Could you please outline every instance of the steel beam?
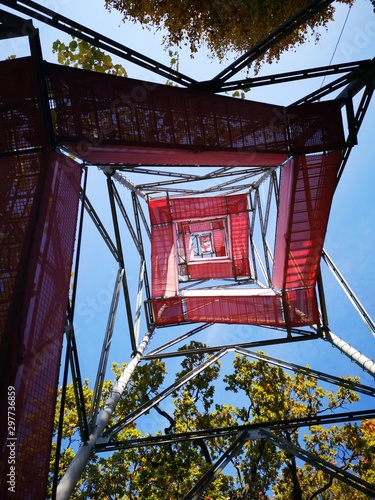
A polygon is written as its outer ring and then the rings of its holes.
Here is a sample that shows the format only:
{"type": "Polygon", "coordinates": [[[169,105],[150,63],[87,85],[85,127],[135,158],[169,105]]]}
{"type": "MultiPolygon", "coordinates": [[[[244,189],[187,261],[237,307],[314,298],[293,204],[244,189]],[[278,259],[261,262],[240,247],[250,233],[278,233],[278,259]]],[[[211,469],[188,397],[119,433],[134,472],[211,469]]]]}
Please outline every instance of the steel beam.
{"type": "Polygon", "coordinates": [[[81,441],[83,442],[87,441],[89,433],[88,426],[88,422],[86,412],[86,407],[81,374],[74,328],[73,323],[73,313],[70,301],[68,301],[65,331],[67,342],[67,351],[70,363],[72,382],[74,392],[77,406],[78,419],[81,441]]]}
{"type": "Polygon", "coordinates": [[[164,350],[185,340],[199,333],[210,326],[212,326],[212,323],[207,323],[202,325],[201,325],[191,331],[188,332],[178,337],[177,337],[170,341],[149,352],[147,356],[149,357],[152,356],[156,356],[161,354],[164,350]]]}
{"type": "Polygon", "coordinates": [[[127,47],[120,43],[102,35],[99,33],[60,14],[31,0],[1,0],[1,3],[24,14],[77,38],[85,41],[101,49],[118,56],[128,61],[173,81],[183,86],[189,86],[196,85],[197,81],[171,68],[127,47]]]}
{"type": "Polygon", "coordinates": [[[249,431],[258,430],[265,427],[271,431],[279,431],[319,425],[324,425],[354,422],[358,421],[375,419],[375,409],[352,412],[348,412],[332,413],[328,415],[315,415],[306,417],[277,421],[271,421],[253,424],[247,424],[215,428],[191,431],[182,433],[151,436],[121,441],[102,441],[97,443],[95,447],[95,451],[100,452],[107,452],[124,449],[124,450],[141,447],[167,445],[190,441],[191,442],[204,439],[210,439],[225,438],[238,435],[248,428],[249,431]]]}
{"type": "Polygon", "coordinates": [[[68,380],[69,366],[70,356],[70,344],[71,343],[67,342],[65,357],[64,367],[63,372],[61,393],[60,398],[60,407],[58,423],[57,432],[56,446],[56,450],[54,460],[53,476],[52,489],[52,499],[55,500],[59,474],[59,466],[61,454],[61,448],[63,437],[63,428],[65,413],[65,405],[67,388],[68,380]]]}
{"type": "Polygon", "coordinates": [[[26,36],[28,32],[31,32],[35,29],[30,21],[26,21],[22,18],[4,10],[0,8],[0,39],[6,39],[19,37],[26,36]]]}
{"type": "Polygon", "coordinates": [[[364,394],[368,396],[375,397],[375,388],[368,386],[349,380],[312,369],[310,367],[306,367],[283,360],[275,358],[265,354],[255,352],[240,348],[236,348],[235,351],[240,354],[253,358],[259,361],[264,361],[270,364],[291,370],[296,373],[300,373],[306,376],[315,378],[354,391],[364,394]]]}
{"type": "Polygon", "coordinates": [[[124,257],[122,249],[122,244],[116,208],[115,203],[115,187],[111,178],[107,175],[107,185],[109,198],[116,241],[117,254],[119,255],[119,261],[120,267],[123,271],[122,288],[123,286],[124,295],[125,307],[127,315],[127,319],[131,345],[134,354],[136,350],[136,344],[134,330],[132,311],[129,291],[128,287],[126,274],[124,257]]]}
{"type": "MultiPolygon", "coordinates": [[[[149,169],[145,172],[138,169],[134,169],[133,172],[147,173],[148,174],[169,177],[175,177],[175,179],[145,183],[136,185],[140,189],[145,189],[149,190],[156,187],[158,188],[168,186],[174,186],[177,184],[181,184],[193,182],[199,182],[208,180],[235,176],[239,178],[235,181],[246,179],[250,176],[258,175],[265,170],[271,170],[276,167],[258,166],[250,166],[252,167],[241,168],[237,171],[237,167],[232,167],[220,168],[204,174],[203,175],[189,174],[183,173],[183,172],[159,170],[157,171],[149,169]]],[[[184,167],[184,172],[186,171],[187,166],[184,167]]]]}
{"type": "Polygon", "coordinates": [[[368,67],[364,67],[362,71],[359,74],[355,73],[354,77],[344,90],[338,95],[337,99],[343,99],[352,98],[366,86],[370,86],[373,90],[375,87],[375,57],[369,63],[368,67]]]}
{"type": "Polygon", "coordinates": [[[369,483],[339,467],[304,449],[269,431],[268,429],[263,428],[259,431],[261,436],[271,443],[300,459],[308,463],[317,469],[322,471],[369,496],[373,498],[375,494],[375,485],[369,483]]]}
{"type": "Polygon", "coordinates": [[[333,261],[326,251],[323,249],[322,257],[324,261],[340,285],[351,302],[365,324],[373,336],[375,337],[375,323],[370,316],[339,270],[335,265],[333,261]]]}
{"type": "Polygon", "coordinates": [[[373,83],[372,85],[368,84],[365,89],[355,115],[351,122],[349,122],[349,132],[348,145],[346,149],[343,153],[343,158],[339,170],[337,178],[337,182],[339,182],[347,162],[354,143],[356,142],[356,138],[370,103],[374,90],[373,83]]]}
{"type": "Polygon", "coordinates": [[[86,195],[87,181],[87,170],[88,169],[84,168],[83,173],[83,178],[82,195],[80,207],[80,213],[78,221],[77,242],[75,254],[75,261],[73,283],[72,287],[71,310],[71,321],[74,325],[74,317],[75,309],[76,297],[78,286],[79,265],[80,263],[82,240],[83,227],[84,215],[84,205],[82,202],[86,195]]]}
{"type": "Polygon", "coordinates": [[[138,343],[140,329],[141,321],[141,316],[143,301],[142,303],[143,286],[145,278],[146,266],[145,262],[146,261],[142,260],[140,265],[138,285],[135,310],[134,327],[134,334],[136,343],[138,343]]]}
{"type": "Polygon", "coordinates": [[[319,269],[317,281],[317,290],[319,299],[320,309],[321,320],[322,324],[318,328],[318,333],[326,332],[329,330],[328,321],[328,316],[326,303],[325,298],[323,282],[321,271],[321,266],[319,266],[319,269]]]}
{"type": "Polygon", "coordinates": [[[152,336],[152,332],[147,332],[138,346],[135,355],[127,365],[117,382],[98,417],[96,425],[89,437],[88,441],[81,445],[64,475],[58,484],[56,498],[58,500],[68,500],[85,467],[88,462],[96,444],[99,438],[106,427],[111,417],[115,410],[116,406],[139,362],[152,336]]]}
{"type": "Polygon", "coordinates": [[[95,427],[97,416],[99,413],[100,402],[102,395],[102,390],[106,373],[108,358],[111,345],[117,309],[124,273],[124,269],[119,269],[117,275],[115,283],[108,319],[103,341],[101,354],[94,386],[89,418],[91,428],[95,427]]]}
{"type": "Polygon", "coordinates": [[[191,380],[200,373],[223,357],[230,349],[226,348],[213,355],[187,373],[165,389],[163,390],[151,399],[123,418],[119,420],[116,424],[108,428],[103,435],[103,437],[109,440],[111,436],[117,433],[155,406],[167,397],[191,380]]]}
{"type": "Polygon", "coordinates": [[[267,282],[270,287],[272,282],[271,275],[271,271],[268,253],[268,248],[266,238],[266,233],[267,231],[264,222],[262,207],[261,200],[260,202],[259,187],[255,194],[255,198],[254,202],[258,209],[258,214],[260,227],[261,231],[263,250],[264,257],[264,261],[266,268],[266,272],[267,282]]]}
{"type": "Polygon", "coordinates": [[[216,478],[219,474],[232,459],[232,458],[238,454],[243,447],[246,441],[250,439],[256,439],[260,437],[258,430],[249,431],[245,429],[229,447],[210,468],[189,492],[184,496],[182,500],[199,500],[200,496],[216,478]]]}
{"type": "Polygon", "coordinates": [[[123,218],[127,226],[129,233],[131,236],[138,252],[142,257],[142,250],[140,242],[136,233],[134,230],[129,217],[127,213],[123,203],[114,183],[112,184],[113,194],[120,211],[123,218]]]}
{"type": "Polygon", "coordinates": [[[142,220],[144,228],[150,241],[151,241],[151,231],[148,223],[142,208],[138,199],[139,198],[134,198],[136,207],[136,211],[139,215],[142,220]]]}
{"type": "Polygon", "coordinates": [[[83,203],[85,208],[93,222],[116,261],[119,262],[119,256],[116,247],[101,221],[93,206],[89,200],[86,194],[81,191],[80,198],[83,203]]]}
{"type": "Polygon", "coordinates": [[[273,31],[267,36],[216,76],[208,82],[205,82],[204,87],[206,90],[210,90],[214,92],[220,92],[224,83],[241,70],[253,62],[274,46],[286,36],[295,30],[308,20],[331,4],[333,0],[312,0],[302,9],[288,20],[273,31]]]}
{"type": "MultiPolygon", "coordinates": [[[[296,328],[291,328],[289,333],[303,334],[299,337],[288,336],[278,339],[272,339],[260,341],[238,343],[229,345],[209,346],[197,349],[191,349],[162,353],[145,355],[143,359],[145,360],[158,359],[164,359],[168,358],[181,357],[186,355],[202,353],[212,353],[221,351],[222,349],[251,348],[261,348],[272,345],[296,342],[308,341],[321,338],[315,334],[309,334],[305,331],[294,329],[296,328]]],[[[285,335],[285,328],[282,330],[285,335]]]]}
{"type": "Polygon", "coordinates": [[[337,348],[365,371],[375,378],[375,362],[371,359],[367,357],[348,343],[329,330],[324,336],[325,340],[329,341],[333,346],[337,348]]]}
{"type": "Polygon", "coordinates": [[[311,68],[282,73],[275,74],[242,79],[242,80],[227,82],[222,84],[222,91],[227,91],[243,90],[277,84],[288,83],[312,78],[323,77],[344,73],[351,73],[346,77],[344,77],[347,81],[355,78],[358,73],[371,66],[371,60],[363,60],[354,62],[311,68]]]}

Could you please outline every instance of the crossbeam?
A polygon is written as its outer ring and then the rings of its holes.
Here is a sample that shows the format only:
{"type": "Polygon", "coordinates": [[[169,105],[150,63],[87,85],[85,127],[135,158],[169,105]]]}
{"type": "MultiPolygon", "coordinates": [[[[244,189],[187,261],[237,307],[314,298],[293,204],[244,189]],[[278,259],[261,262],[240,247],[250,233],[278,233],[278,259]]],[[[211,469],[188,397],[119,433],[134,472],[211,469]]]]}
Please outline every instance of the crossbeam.
{"type": "Polygon", "coordinates": [[[371,65],[371,60],[364,60],[354,62],[337,64],[328,66],[323,66],[281,73],[250,78],[227,82],[222,84],[222,91],[228,91],[243,90],[277,84],[287,83],[302,80],[313,78],[322,77],[344,73],[349,73],[345,80],[346,81],[352,80],[362,71],[368,69],[371,65]]]}
{"type": "Polygon", "coordinates": [[[206,89],[209,88],[215,92],[222,91],[223,82],[224,83],[241,70],[252,63],[289,34],[300,27],[303,23],[310,19],[331,4],[333,0],[312,0],[302,9],[259,42],[211,80],[207,84],[206,89]]]}
{"type": "Polygon", "coordinates": [[[336,478],[370,497],[373,497],[375,493],[375,486],[369,483],[339,467],[304,449],[271,432],[267,429],[262,428],[259,433],[266,438],[265,439],[278,447],[311,465],[316,468],[328,474],[332,477],[336,478]]]}
{"type": "Polygon", "coordinates": [[[128,47],[101,34],[58,13],[31,0],[1,0],[1,3],[24,14],[77,38],[85,41],[99,48],[124,59],[183,86],[189,86],[196,85],[197,82],[193,79],[128,47]]]}
{"type": "Polygon", "coordinates": [[[265,422],[254,424],[248,424],[208,429],[191,431],[182,433],[152,436],[121,441],[98,441],[95,447],[95,452],[105,452],[130,449],[139,447],[152,446],[168,445],[182,442],[206,439],[216,439],[220,437],[228,437],[237,435],[247,429],[252,430],[260,429],[265,427],[272,431],[278,431],[288,429],[294,429],[304,427],[352,422],[371,419],[375,418],[375,409],[352,412],[344,412],[327,415],[317,415],[306,417],[286,420],[265,422]]]}

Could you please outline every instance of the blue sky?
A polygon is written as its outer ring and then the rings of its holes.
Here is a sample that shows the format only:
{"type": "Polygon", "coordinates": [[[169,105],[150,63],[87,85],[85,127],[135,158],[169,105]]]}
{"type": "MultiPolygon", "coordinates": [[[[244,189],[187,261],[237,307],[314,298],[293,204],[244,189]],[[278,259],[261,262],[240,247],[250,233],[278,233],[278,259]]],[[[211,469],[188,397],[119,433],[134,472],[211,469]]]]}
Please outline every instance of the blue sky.
{"type": "MultiPolygon", "coordinates": [[[[375,276],[375,207],[374,196],[375,174],[375,103],[373,99],[358,137],[359,144],[353,150],[335,195],[326,238],[325,248],[371,316],[375,318],[375,297],[373,292],[375,276]]],[[[76,331],[83,377],[93,381],[98,360],[116,273],[116,265],[90,221],[86,218],[76,314],[76,331]]],[[[260,74],[264,75],[324,65],[340,63],[372,58],[375,39],[375,17],[369,0],[357,0],[351,9],[340,42],[339,37],[348,13],[348,6],[337,5],[336,21],[329,24],[328,32],[323,32],[319,44],[309,43],[288,54],[284,54],[277,64],[263,67],[260,74]]],[[[168,65],[170,56],[161,46],[161,33],[156,34],[131,24],[122,25],[120,14],[105,11],[102,1],[78,0],[52,0],[40,3],[63,15],[117,40],[133,49],[168,65]]],[[[333,278],[326,272],[323,264],[323,271],[330,329],[370,358],[375,358],[375,341],[333,278]]],[[[276,346],[266,350],[270,355],[337,375],[345,374],[360,375],[364,384],[372,385],[373,379],[325,341],[313,341],[290,345],[276,346]]],[[[290,84],[254,89],[247,96],[253,100],[286,105],[320,87],[324,79],[312,79],[290,84]]],[[[204,48],[192,59],[186,49],[180,50],[180,71],[198,80],[208,80],[224,68],[232,59],[220,63],[212,59],[204,48]]],[[[228,340],[232,343],[257,337],[256,328],[240,326],[225,327],[218,325],[198,339],[208,343],[223,344],[228,340]]],[[[103,173],[93,170],[89,177],[89,197],[107,226],[111,225],[103,173]]],[[[130,353],[127,332],[127,324],[124,318],[124,302],[121,296],[112,350],[111,360],[120,362],[129,360],[130,353]]],[[[57,39],[69,41],[69,36],[35,21],[40,30],[44,59],[56,63],[56,56],[51,53],[52,42],[57,39]]],[[[26,55],[28,44],[23,38],[0,42],[0,59],[12,54],[26,55]]],[[[127,62],[118,61],[124,65],[130,77],[164,83],[163,79],[127,62]]],[[[162,329],[155,334],[151,348],[176,335],[183,334],[180,330],[162,329]]],[[[138,263],[131,265],[126,270],[130,286],[134,291],[138,281],[138,263]]],[[[146,417],[145,428],[154,429],[161,417],[146,417]]],[[[232,357],[223,363],[227,369],[232,357]]],[[[125,188],[117,185],[119,192],[125,188]]],[[[173,361],[171,371],[176,366],[173,361]]]]}

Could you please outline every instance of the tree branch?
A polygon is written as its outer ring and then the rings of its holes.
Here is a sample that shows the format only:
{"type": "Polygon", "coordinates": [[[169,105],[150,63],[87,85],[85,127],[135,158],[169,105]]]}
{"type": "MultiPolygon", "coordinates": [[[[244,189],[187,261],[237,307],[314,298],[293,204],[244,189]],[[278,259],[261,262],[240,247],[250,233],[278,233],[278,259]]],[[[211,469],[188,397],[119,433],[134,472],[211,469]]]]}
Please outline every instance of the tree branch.
{"type": "Polygon", "coordinates": [[[332,486],[333,481],[333,477],[331,475],[328,482],[328,483],[323,486],[316,491],[310,498],[309,500],[311,500],[316,497],[318,496],[332,486]]]}
{"type": "Polygon", "coordinates": [[[172,430],[175,424],[175,420],[166,412],[163,410],[158,407],[160,406],[155,405],[154,408],[157,412],[169,421],[170,425],[168,428],[165,428],[165,432],[169,434],[172,430]]]}

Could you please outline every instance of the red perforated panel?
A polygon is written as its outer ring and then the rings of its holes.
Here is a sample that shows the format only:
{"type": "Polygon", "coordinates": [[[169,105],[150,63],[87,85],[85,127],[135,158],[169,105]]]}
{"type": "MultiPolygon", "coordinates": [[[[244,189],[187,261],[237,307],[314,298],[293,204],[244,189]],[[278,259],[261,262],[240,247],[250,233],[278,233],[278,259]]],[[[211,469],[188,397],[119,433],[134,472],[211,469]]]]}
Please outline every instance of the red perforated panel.
{"type": "Polygon", "coordinates": [[[201,263],[189,263],[188,268],[188,272],[191,279],[217,279],[225,277],[233,277],[233,266],[232,262],[228,261],[218,261],[208,260],[201,263]]]}
{"type": "Polygon", "coordinates": [[[152,253],[151,257],[152,265],[152,297],[161,297],[176,296],[178,288],[177,263],[176,249],[174,243],[174,229],[172,223],[167,225],[152,227],[152,240],[151,245],[152,253]]]}
{"type": "Polygon", "coordinates": [[[319,313],[318,308],[315,288],[306,288],[304,289],[290,290],[285,293],[285,301],[287,305],[286,309],[287,319],[287,324],[291,327],[295,327],[316,324],[320,323],[319,313]]]}
{"type": "MultiPolygon", "coordinates": [[[[52,431],[63,330],[65,321],[79,194],[81,170],[69,159],[53,154],[29,155],[0,163],[5,168],[13,167],[12,175],[8,175],[6,198],[1,200],[2,206],[6,208],[8,227],[21,229],[8,240],[10,245],[20,249],[19,260],[14,262],[14,280],[8,282],[13,288],[10,307],[7,313],[6,328],[1,340],[0,351],[2,355],[1,372],[2,390],[14,386],[16,397],[15,405],[16,425],[16,492],[11,498],[22,499],[45,498],[45,492],[52,435],[52,431]],[[27,253],[20,250],[27,248],[27,253]]],[[[9,447],[3,447],[1,456],[0,497],[6,499],[9,447]]],[[[4,402],[1,406],[1,445],[7,444],[5,413],[7,406],[4,402]]],[[[1,401],[8,395],[2,391],[1,401]]]]}
{"type": "Polygon", "coordinates": [[[294,155],[339,149],[345,148],[345,140],[342,122],[341,107],[341,102],[337,100],[321,102],[288,107],[288,118],[290,130],[291,144],[291,151],[294,155]]]}
{"type": "Polygon", "coordinates": [[[99,140],[89,140],[86,138],[75,142],[64,141],[64,144],[71,150],[80,157],[90,162],[97,163],[125,163],[131,165],[178,165],[219,166],[277,166],[284,162],[288,156],[284,153],[276,153],[244,151],[240,150],[227,151],[186,149],[169,147],[169,148],[142,146],[137,147],[124,145],[120,146],[104,145],[99,140]]]}
{"type": "Polygon", "coordinates": [[[341,152],[330,153],[330,154],[299,157],[289,162],[283,169],[281,182],[279,214],[277,224],[277,232],[273,281],[274,286],[281,289],[308,287],[315,286],[329,214],[336,183],[337,172],[341,161],[341,152]]]}
{"type": "Polygon", "coordinates": [[[236,214],[247,210],[247,195],[234,195],[230,196],[225,196],[186,198],[171,198],[170,201],[174,221],[181,220],[194,219],[201,220],[205,218],[208,218],[224,216],[228,214],[236,214]]]}
{"type": "MultiPolygon", "coordinates": [[[[138,146],[174,149],[179,148],[200,151],[205,150],[218,151],[286,153],[288,149],[283,107],[222,96],[213,95],[208,93],[97,73],[61,66],[48,64],[51,80],[51,84],[57,105],[59,136],[63,142],[71,142],[86,141],[88,155],[97,146],[109,145],[138,146]]],[[[81,153],[85,146],[81,143],[81,153]]]]}
{"type": "Polygon", "coordinates": [[[211,297],[186,297],[186,316],[189,321],[196,322],[213,322],[235,324],[246,324],[276,326],[281,326],[284,324],[280,297],[276,296],[271,296],[233,297],[229,296],[221,297],[211,297]]]}
{"type": "Polygon", "coordinates": [[[149,206],[150,221],[152,225],[162,224],[165,223],[172,222],[171,210],[169,202],[167,198],[161,198],[163,199],[158,199],[150,201],[149,206]]]}
{"type": "Polygon", "coordinates": [[[90,161],[107,163],[116,162],[153,164],[194,165],[279,165],[290,152],[301,154],[343,148],[344,144],[340,103],[334,101],[285,107],[210,94],[190,89],[184,89],[49,64],[51,90],[56,99],[59,137],[80,156],[90,161]],[[288,145],[288,132],[291,141],[288,145]]]}
{"type": "Polygon", "coordinates": [[[315,289],[311,288],[287,291],[284,300],[286,306],[283,312],[281,295],[276,294],[271,290],[253,289],[248,293],[233,295],[229,292],[220,296],[207,292],[206,295],[191,290],[190,294],[166,299],[152,299],[153,314],[156,326],[180,323],[185,321],[192,322],[211,322],[216,323],[261,325],[279,327],[300,327],[319,323],[319,317],[315,289]],[[286,322],[283,314],[287,315],[286,322]]]}
{"type": "MultiPolygon", "coordinates": [[[[10,307],[16,307],[20,300],[20,295],[24,287],[26,267],[30,244],[34,229],[35,219],[42,188],[43,174],[46,166],[42,154],[33,154],[20,157],[4,157],[0,159],[0,196],[1,208],[0,229],[1,237],[0,270],[0,325],[1,339],[9,327],[7,323],[11,322],[15,315],[15,310],[10,314],[10,307]]],[[[6,349],[1,349],[0,355],[5,357],[0,359],[0,366],[4,366],[4,361],[8,355],[6,349]]]]}
{"type": "Polygon", "coordinates": [[[162,299],[155,299],[152,301],[153,315],[156,326],[161,326],[171,324],[181,323],[185,320],[182,307],[182,301],[181,297],[172,297],[174,298],[162,299]]]}
{"type": "Polygon", "coordinates": [[[285,326],[282,309],[281,297],[270,290],[252,290],[251,295],[229,295],[215,296],[211,294],[195,296],[193,291],[187,296],[174,298],[167,301],[163,299],[157,300],[153,300],[153,306],[155,322],[157,326],[184,321],[195,322],[209,322],[233,324],[245,324],[275,326],[285,326]],[[184,314],[181,312],[184,308],[184,314]]]}
{"type": "Polygon", "coordinates": [[[46,145],[46,136],[41,105],[41,99],[36,69],[31,58],[27,57],[0,62],[0,87],[1,91],[0,108],[0,152],[13,152],[17,151],[24,152],[31,149],[46,145]]]}
{"type": "Polygon", "coordinates": [[[239,277],[250,276],[249,251],[249,237],[244,238],[243,236],[249,234],[249,221],[247,213],[241,213],[230,216],[230,228],[232,247],[233,265],[234,263],[233,273],[235,277],[239,277]]]}
{"type": "Polygon", "coordinates": [[[178,198],[150,200],[149,207],[152,230],[152,294],[154,298],[158,297],[175,296],[178,292],[179,273],[181,279],[210,279],[250,277],[249,248],[248,196],[243,194],[228,196],[185,198],[178,198]]]}

